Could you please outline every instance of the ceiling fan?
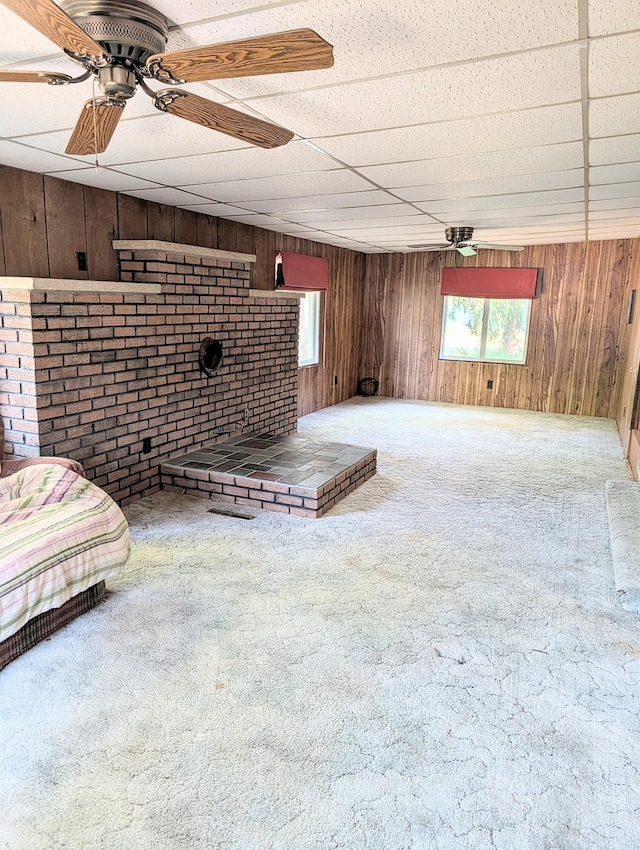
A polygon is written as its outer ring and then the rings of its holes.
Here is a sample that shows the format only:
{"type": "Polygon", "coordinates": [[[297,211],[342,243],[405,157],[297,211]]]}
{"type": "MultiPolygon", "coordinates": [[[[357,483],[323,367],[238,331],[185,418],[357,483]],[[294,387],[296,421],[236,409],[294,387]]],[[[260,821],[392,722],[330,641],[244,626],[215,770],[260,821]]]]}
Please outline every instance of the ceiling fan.
{"type": "Polygon", "coordinates": [[[448,240],[446,245],[441,245],[430,243],[424,244],[410,245],[407,247],[423,249],[426,251],[457,251],[464,256],[476,256],[477,250],[484,249],[507,251],[513,251],[515,252],[524,250],[523,246],[516,246],[496,245],[474,240],[472,239],[473,231],[473,227],[447,227],[445,231],[445,238],[448,240]]]}
{"type": "Polygon", "coordinates": [[[92,98],[85,103],[65,151],[69,155],[91,155],[106,150],[127,102],[136,92],[138,86],[151,98],[158,109],[263,148],[272,148],[288,143],[295,134],[283,128],[177,88],[152,89],[147,83],[152,80],[171,86],[192,82],[329,68],[333,65],[333,47],[311,29],[301,29],[242,40],[165,53],[169,30],[168,20],[151,6],[132,0],[63,0],[58,4],[50,0],[0,0],[4,5],[65,51],[68,57],[83,67],[85,72],[75,77],[59,72],[0,69],[0,82],[39,82],[54,85],[70,85],[94,78],[103,96],[92,98]]]}

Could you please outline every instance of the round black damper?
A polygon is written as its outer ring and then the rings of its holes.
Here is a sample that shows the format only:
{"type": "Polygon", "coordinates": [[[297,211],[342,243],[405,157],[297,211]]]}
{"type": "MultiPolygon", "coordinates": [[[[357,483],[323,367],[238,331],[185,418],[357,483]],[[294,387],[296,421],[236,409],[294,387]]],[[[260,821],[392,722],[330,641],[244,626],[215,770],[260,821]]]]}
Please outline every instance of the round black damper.
{"type": "Polygon", "coordinates": [[[210,338],[205,338],[200,345],[199,356],[199,370],[209,377],[213,375],[220,364],[222,360],[223,345],[221,341],[210,338]]]}

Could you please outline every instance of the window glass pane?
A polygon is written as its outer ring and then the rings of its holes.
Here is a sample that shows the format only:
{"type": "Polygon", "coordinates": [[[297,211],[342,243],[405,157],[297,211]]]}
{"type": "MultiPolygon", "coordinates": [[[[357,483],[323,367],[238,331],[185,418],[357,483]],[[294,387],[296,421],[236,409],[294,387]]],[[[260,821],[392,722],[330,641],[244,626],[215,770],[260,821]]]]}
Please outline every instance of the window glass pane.
{"type": "Polygon", "coordinates": [[[476,359],[480,358],[483,319],[484,299],[470,298],[455,296],[446,296],[444,306],[443,335],[441,349],[441,356],[447,358],[476,359]]]}
{"type": "Polygon", "coordinates": [[[526,353],[526,339],[530,301],[517,299],[491,299],[487,301],[488,307],[487,338],[484,357],[488,360],[497,360],[524,363],[526,353]]]}
{"type": "Polygon", "coordinates": [[[299,352],[298,366],[304,366],[313,365],[319,363],[319,346],[320,324],[319,318],[321,292],[306,292],[300,302],[299,352]]]}

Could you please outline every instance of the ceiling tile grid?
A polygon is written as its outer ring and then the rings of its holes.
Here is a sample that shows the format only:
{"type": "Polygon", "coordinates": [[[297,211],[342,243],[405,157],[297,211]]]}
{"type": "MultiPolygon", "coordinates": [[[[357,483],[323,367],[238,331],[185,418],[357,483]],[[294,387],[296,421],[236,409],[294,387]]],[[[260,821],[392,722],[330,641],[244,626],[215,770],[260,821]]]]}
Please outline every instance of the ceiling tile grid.
{"type": "MultiPolygon", "coordinates": [[[[334,45],[335,65],[330,69],[191,83],[186,90],[292,130],[295,140],[272,151],[157,111],[141,91],[131,100],[107,150],[98,156],[67,156],[64,151],[83,102],[92,96],[92,82],[66,87],[0,82],[0,163],[264,227],[366,252],[411,250],[411,244],[443,241],[445,225],[474,226],[475,238],[509,245],[640,235],[640,7],[622,0],[543,0],[535,5],[519,0],[432,0],[429,4],[408,0],[220,0],[150,0],[172,25],[168,50],[310,27],[334,45]],[[587,47],[587,71],[581,70],[580,49],[587,47]]],[[[53,70],[78,73],[56,46],[0,5],[0,68],[53,70]]]]}

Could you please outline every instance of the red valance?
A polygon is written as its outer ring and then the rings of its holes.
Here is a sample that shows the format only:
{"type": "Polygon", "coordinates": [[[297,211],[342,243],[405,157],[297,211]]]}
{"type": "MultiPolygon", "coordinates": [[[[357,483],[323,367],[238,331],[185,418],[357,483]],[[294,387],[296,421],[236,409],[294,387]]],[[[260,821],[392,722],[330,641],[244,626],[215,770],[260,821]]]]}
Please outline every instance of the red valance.
{"type": "Polygon", "coordinates": [[[280,289],[299,291],[311,291],[326,290],[328,286],[328,260],[321,258],[286,252],[277,252],[276,257],[276,287],[280,289]]]}
{"type": "Polygon", "coordinates": [[[538,269],[532,268],[461,268],[445,267],[442,273],[441,294],[481,298],[514,299],[531,299],[535,297],[538,274],[538,269]]]}

